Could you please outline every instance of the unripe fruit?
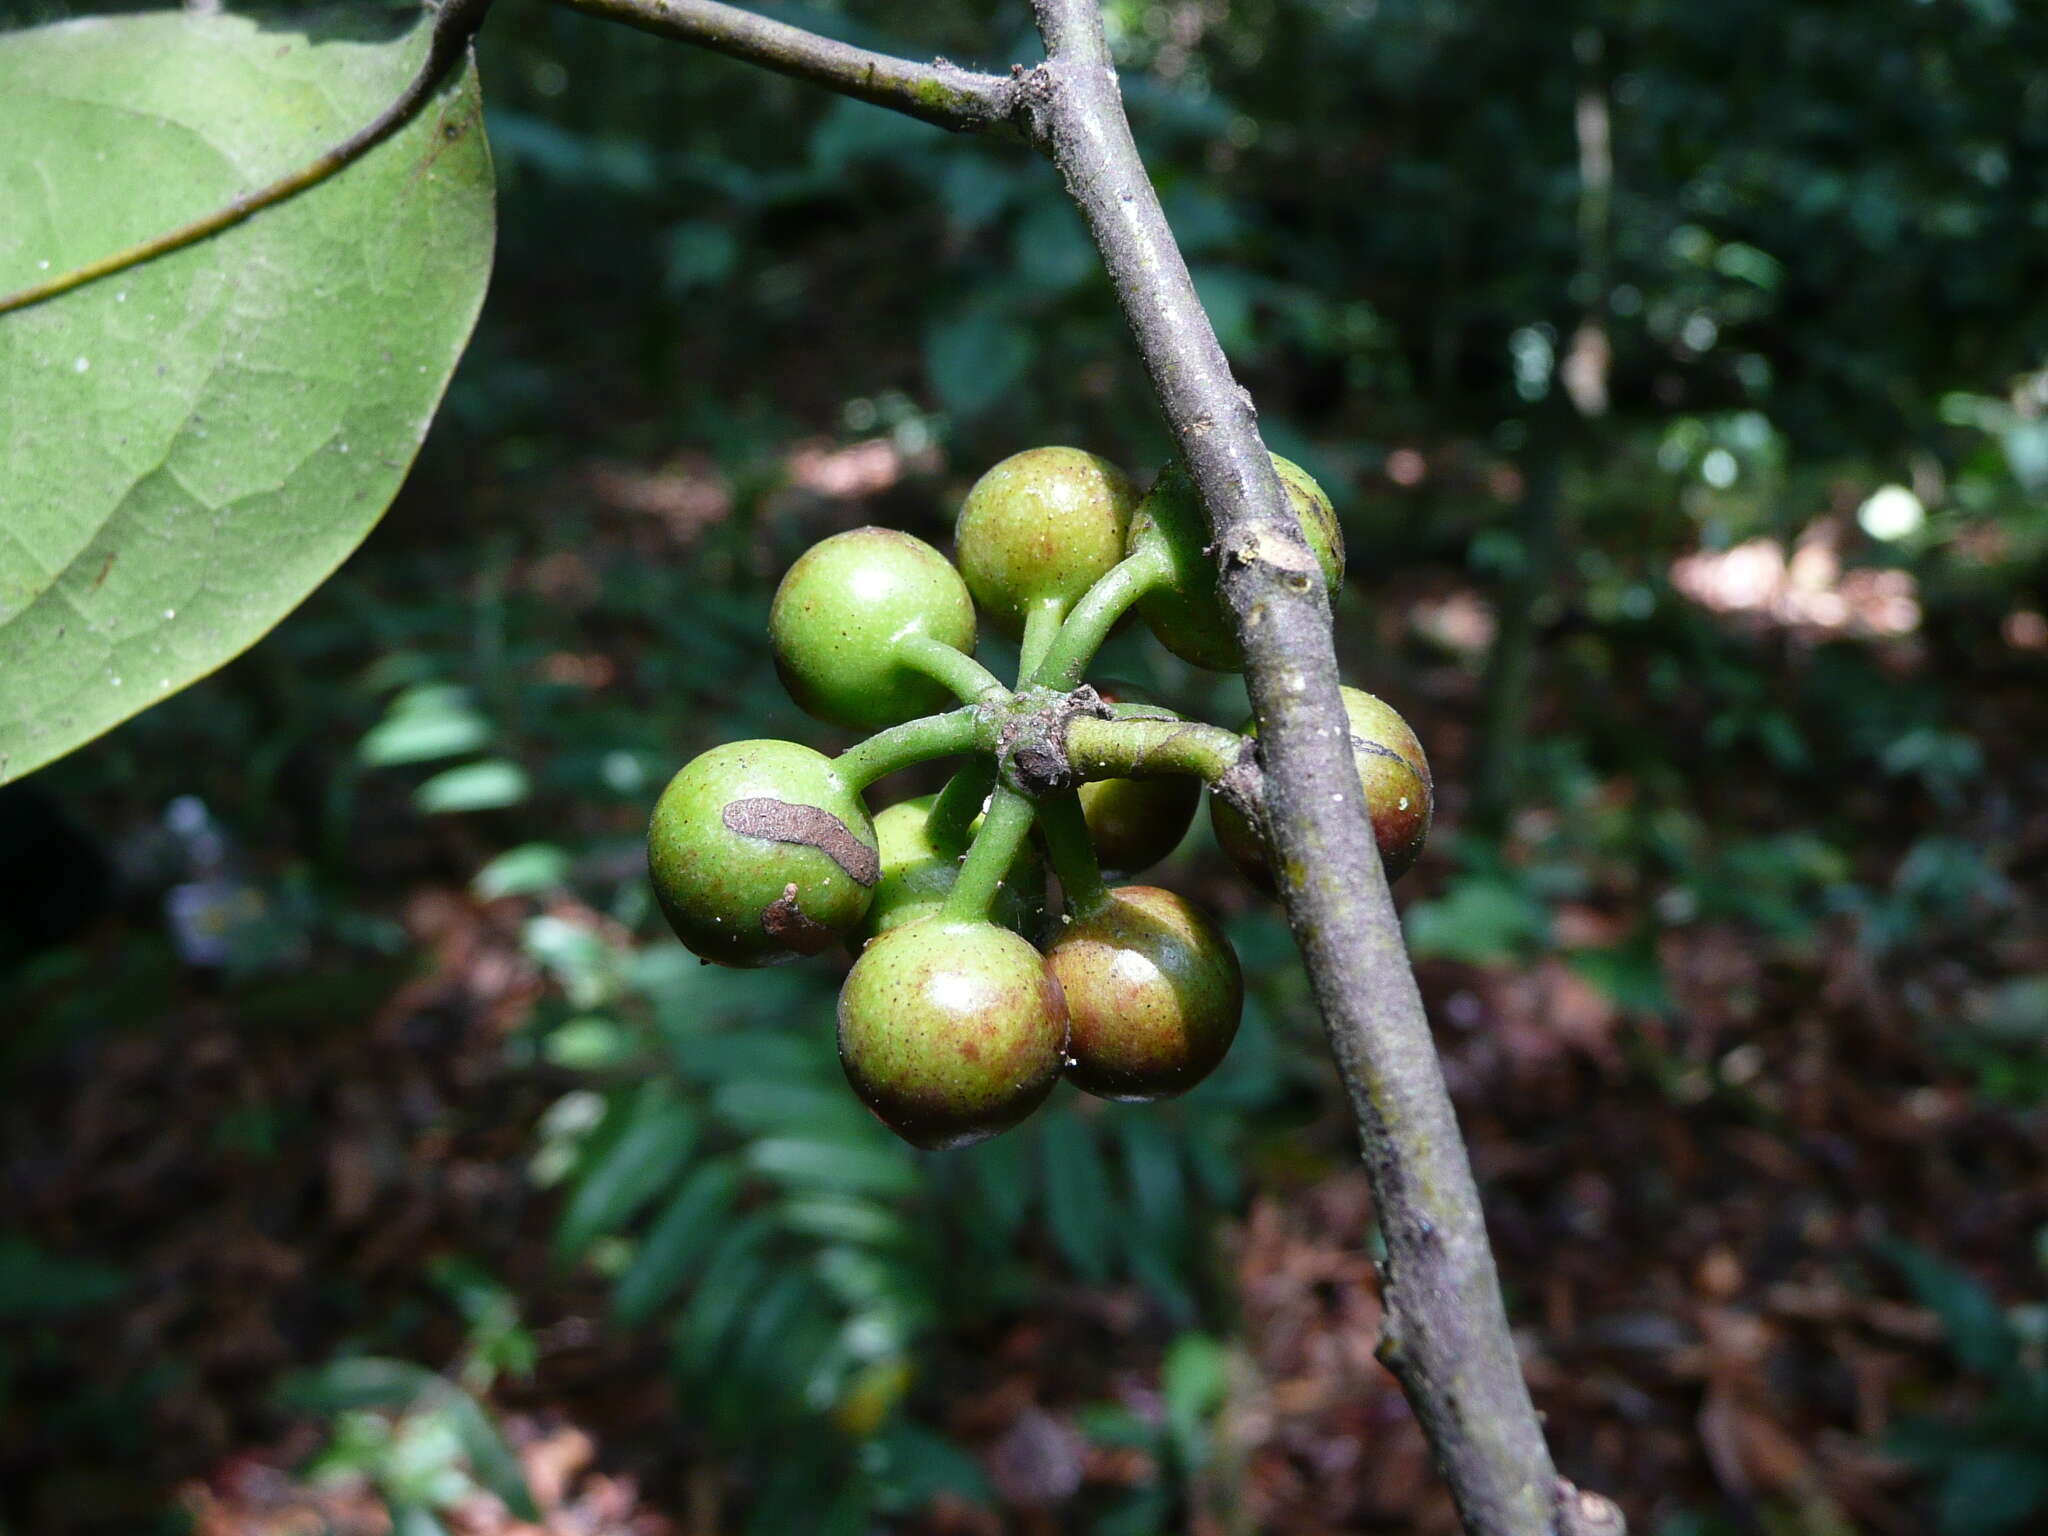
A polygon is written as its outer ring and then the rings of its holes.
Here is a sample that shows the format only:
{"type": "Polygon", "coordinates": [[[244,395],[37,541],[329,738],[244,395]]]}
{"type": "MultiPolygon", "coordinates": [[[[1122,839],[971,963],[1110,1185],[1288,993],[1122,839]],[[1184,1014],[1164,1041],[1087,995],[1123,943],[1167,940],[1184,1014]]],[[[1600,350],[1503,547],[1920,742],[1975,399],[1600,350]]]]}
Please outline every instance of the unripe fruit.
{"type": "MultiPolygon", "coordinates": [[[[957,880],[964,848],[942,849],[931,840],[927,822],[937,796],[928,794],[887,807],[873,818],[879,852],[880,878],[860,933],[866,939],[923,918],[936,915],[957,880]]],[[[1005,927],[1025,935],[1035,930],[1044,902],[1044,872],[1039,860],[1027,848],[997,893],[992,919],[1005,927]]]]}
{"type": "Polygon", "coordinates": [[[918,634],[968,653],[976,639],[973,603],[963,579],[938,550],[906,533],[865,526],[829,537],[809,549],[793,564],[778,587],[771,606],[770,635],[777,672],[800,707],[823,721],[853,729],[876,729],[943,708],[952,700],[946,688],[903,662],[900,643],[918,634]]]}
{"type": "MultiPolygon", "coordinates": [[[[1191,775],[1174,775],[1136,779],[1110,779],[1086,782],[1077,790],[1090,835],[1103,871],[1112,879],[1128,877],[1152,866],[1171,853],[1185,836],[1200,801],[1201,783],[1191,775]]],[[[1098,694],[1107,702],[1143,705],[1145,716],[1168,719],[1182,718],[1154,702],[1146,691],[1120,681],[1096,684],[1098,694]]]]}
{"type": "Polygon", "coordinates": [[[887,1126],[914,1145],[931,1149],[968,1145],[1014,1126],[1043,1102],[1058,1079],[1068,1040],[1068,1013],[1060,987],[1037,950],[1023,938],[993,924],[930,918],[888,931],[867,946],[845,981],[838,1002],[838,1044],[843,1067],[856,1093],[887,1126]]]}
{"type": "MultiPolygon", "coordinates": [[[[1433,781],[1421,744],[1403,718],[1380,699],[1363,691],[1345,686],[1341,691],[1350,726],[1354,757],[1388,881],[1396,880],[1417,862],[1426,842],[1433,813],[1433,781]]],[[[1212,795],[1211,818],[1218,842],[1247,879],[1270,892],[1274,886],[1259,834],[1246,817],[1212,795]]],[[[1240,729],[1246,734],[1256,734],[1255,722],[1248,722],[1240,729]]]]}
{"type": "MultiPolygon", "coordinates": [[[[1163,469],[1132,518],[1127,548],[1134,553],[1149,543],[1160,548],[1170,564],[1171,578],[1139,599],[1138,611],[1160,641],[1177,655],[1193,664],[1220,671],[1238,671],[1243,661],[1228,612],[1218,589],[1218,570],[1211,554],[1208,524],[1193,483],[1178,460],[1163,469]]],[[[1344,558],[1341,530],[1332,503],[1306,470],[1277,454],[1270,456],[1303,534],[1320,565],[1327,587],[1334,593],[1342,579],[1344,558]]]]}
{"type": "Polygon", "coordinates": [[[1047,963],[1066,996],[1071,1023],[1066,1074],[1082,1090],[1110,1099],[1145,1101],[1181,1094],[1203,1079],[1225,1057],[1237,1029],[1244,1001],[1241,971],[1232,946],[1213,922],[1183,898],[1155,886],[1123,886],[1110,891],[1104,906],[1072,923],[1048,951],[1047,963]]]}
{"type": "Polygon", "coordinates": [[[860,799],[824,755],[799,744],[774,739],[729,743],[699,755],[678,772],[660,796],[649,827],[648,854],[653,886],[663,911],[683,944],[704,959],[735,966],[761,966],[820,951],[855,929],[867,911],[879,873],[875,832],[860,799]]]}
{"type": "Polygon", "coordinates": [[[1070,606],[1125,555],[1126,537],[1138,493],[1127,475],[1108,460],[1072,447],[1043,447],[1017,453],[993,466],[972,487],[961,507],[956,528],[956,559],[974,598],[998,629],[1012,635],[1021,631],[1027,609],[1050,598],[1070,606]]]}

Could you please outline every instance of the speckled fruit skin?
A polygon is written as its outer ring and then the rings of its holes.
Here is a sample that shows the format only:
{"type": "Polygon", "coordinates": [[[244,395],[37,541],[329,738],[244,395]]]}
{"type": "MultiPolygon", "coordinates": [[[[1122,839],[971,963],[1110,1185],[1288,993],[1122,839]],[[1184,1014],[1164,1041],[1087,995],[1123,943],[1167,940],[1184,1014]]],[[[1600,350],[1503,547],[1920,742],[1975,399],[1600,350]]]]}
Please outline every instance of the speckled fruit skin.
{"type": "MultiPolygon", "coordinates": [[[[928,794],[887,807],[873,818],[880,856],[880,878],[859,935],[863,942],[887,931],[936,914],[957,879],[962,850],[945,851],[931,843],[926,823],[937,796],[928,794]]],[[[1044,866],[1028,849],[996,896],[993,919],[1021,935],[1034,931],[1044,906],[1044,866]]]]}
{"type": "MultiPolygon", "coordinates": [[[[1346,687],[1341,690],[1351,730],[1355,758],[1388,881],[1396,880],[1416,864],[1426,843],[1433,813],[1433,781],[1421,744],[1403,718],[1382,700],[1362,690],[1346,687]]],[[[1275,889],[1260,837],[1248,820],[1225,803],[1211,797],[1211,818],[1217,841],[1247,879],[1267,891],[1275,889]]],[[[1248,721],[1240,730],[1255,735],[1255,724],[1248,721]]]]}
{"type": "Polygon", "coordinates": [[[1242,1011],[1244,982],[1233,948],[1212,921],[1185,899],[1158,887],[1129,885],[1112,890],[1105,906],[1071,924],[1048,952],[1047,963],[1067,996],[1071,1027],[1066,1074],[1080,1089],[1111,1100],[1146,1101],[1182,1094],[1205,1077],[1222,1061],[1235,1035],[1242,1011]]]}
{"type": "Polygon", "coordinates": [[[759,799],[814,807],[837,818],[854,841],[874,850],[876,834],[860,799],[822,754],[800,744],[775,740],[748,740],[721,745],[694,758],[673,778],[656,803],[648,834],[649,873],[662,910],[681,941],[701,958],[732,966],[759,967],[818,952],[856,928],[869,908],[873,887],[852,874],[830,853],[808,843],[780,841],[735,830],[726,820],[727,806],[759,799]]]}
{"type": "Polygon", "coordinates": [[[1043,447],[1017,453],[993,466],[975,483],[962,504],[956,527],[956,558],[973,597],[999,631],[1013,635],[1020,633],[1028,607],[1052,598],[1071,605],[1122,558],[1138,492],[1126,474],[1110,461],[1076,448],[1043,447]]]}
{"type": "MultiPolygon", "coordinates": [[[[1149,541],[1162,546],[1172,567],[1172,580],[1139,599],[1138,611],[1160,641],[1177,655],[1198,666],[1220,671],[1239,671],[1243,661],[1228,612],[1217,589],[1218,571],[1209,552],[1210,532],[1195,489],[1183,466],[1177,461],[1162,470],[1131,519],[1127,548],[1134,552],[1149,541]]],[[[1331,501],[1307,473],[1291,461],[1274,454],[1271,459],[1332,593],[1343,578],[1344,554],[1341,530],[1331,501]]]]}
{"type": "Polygon", "coordinates": [[[838,1043],[843,1066],[854,1091],[885,1124],[913,1145],[934,1149],[962,1146],[986,1139],[1019,1123],[1049,1095],[1060,1073],[1068,1038],[1068,1012],[1060,987],[1037,950],[1018,935],[989,923],[961,923],[932,918],[890,930],[868,945],[846,979],[838,1002],[838,1043]]]}
{"type": "MultiPolygon", "coordinates": [[[[1077,791],[1100,865],[1111,880],[1123,879],[1147,869],[1169,855],[1185,836],[1200,803],[1201,783],[1192,776],[1176,775],[1138,779],[1109,779],[1083,783],[1077,791]]],[[[1157,703],[1147,691],[1119,680],[1094,684],[1100,697],[1113,704],[1139,704],[1155,715],[1175,720],[1182,717],[1157,703]]]]}
{"type": "Polygon", "coordinates": [[[775,593],[770,614],[770,637],[776,669],[797,704],[818,719],[851,729],[873,730],[941,709],[953,701],[945,688],[902,663],[895,643],[918,632],[969,653],[976,639],[973,601],[961,576],[936,548],[908,534],[867,526],[829,537],[810,548],[789,569],[775,593]]]}

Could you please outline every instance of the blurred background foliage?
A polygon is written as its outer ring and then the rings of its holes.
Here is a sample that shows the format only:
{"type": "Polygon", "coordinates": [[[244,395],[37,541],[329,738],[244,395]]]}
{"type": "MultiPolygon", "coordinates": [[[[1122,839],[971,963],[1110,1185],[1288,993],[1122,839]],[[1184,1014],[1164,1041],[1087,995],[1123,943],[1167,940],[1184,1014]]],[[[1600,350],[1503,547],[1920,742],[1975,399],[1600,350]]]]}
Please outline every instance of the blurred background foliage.
{"type": "MultiPolygon", "coordinates": [[[[1060,1098],[1028,1129],[959,1156],[910,1153],[845,1093],[830,1040],[833,965],[744,974],[700,968],[665,935],[644,887],[638,840],[659,785],[695,750],[743,734],[838,744],[780,695],[761,643],[772,582],[811,539],[869,520],[939,539],[973,475],[1018,447],[1072,441],[1148,473],[1169,451],[1103,277],[1047,166],[542,5],[506,0],[480,48],[503,199],[500,263],[483,323],[407,493],[358,558],[249,657],[0,798],[10,889],[0,893],[0,1528],[8,1530],[1224,1532],[1450,1530],[1413,1423],[1372,1357],[1371,1208],[1283,924],[1231,880],[1199,827],[1163,877],[1224,913],[1253,983],[1245,1034],[1214,1081],[1165,1109],[1060,1098]]],[[[1196,279],[1270,437],[1335,494],[1352,554],[1339,635],[1350,674],[1415,722],[1438,770],[1439,833],[1402,902],[1478,1166],[1528,1364],[1563,1466],[1657,1536],[2030,1531],[2048,1517],[2048,769],[2048,20],[2012,0],[1615,1],[1528,9],[1464,0],[1108,0],[1131,115],[1196,279]]],[[[1036,55],[1021,4],[772,6],[835,36],[999,69],[1036,55]]],[[[1126,633],[1102,667],[1220,722],[1243,717],[1243,691],[1126,633]]],[[[24,24],[84,8],[10,0],[24,24]]]]}

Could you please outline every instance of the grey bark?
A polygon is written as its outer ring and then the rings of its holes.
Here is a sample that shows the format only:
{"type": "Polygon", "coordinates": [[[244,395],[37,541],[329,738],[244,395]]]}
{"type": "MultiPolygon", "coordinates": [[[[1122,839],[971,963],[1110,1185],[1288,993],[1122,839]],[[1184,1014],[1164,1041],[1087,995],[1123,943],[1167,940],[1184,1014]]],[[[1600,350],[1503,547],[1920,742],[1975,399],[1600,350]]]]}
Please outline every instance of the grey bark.
{"type": "Polygon", "coordinates": [[[1472,1175],[1358,785],[1339,688],[1331,614],[1317,563],[1300,536],[1258,431],[1254,403],[1233,378],[1132,139],[1096,0],[1032,0],[1047,59],[1006,79],[875,56],[705,0],[563,0],[578,9],[707,46],[954,129],[1020,135],[1051,158],[1094,237],[1166,418],[1210,518],[1223,593],[1235,618],[1257,719],[1268,851],[1358,1129],[1388,1251],[1382,1274],[1384,1326],[1380,1352],[1415,1408],[1470,1536],[1618,1536],[1624,1526],[1616,1506],[1557,1477],[1516,1357],[1472,1175]]]}
{"type": "Polygon", "coordinates": [[[1259,436],[1253,402],[1232,376],[1131,137],[1095,0],[1033,0],[1048,53],[1027,108],[1095,239],[1212,526],[1224,594],[1235,617],[1261,740],[1269,856],[1358,1125],[1388,1254],[1383,1273],[1382,1358],[1403,1383],[1472,1536],[1549,1536],[1564,1514],[1555,1473],[1514,1351],[1478,1197],[1353,766],[1326,593],[1259,436]]]}

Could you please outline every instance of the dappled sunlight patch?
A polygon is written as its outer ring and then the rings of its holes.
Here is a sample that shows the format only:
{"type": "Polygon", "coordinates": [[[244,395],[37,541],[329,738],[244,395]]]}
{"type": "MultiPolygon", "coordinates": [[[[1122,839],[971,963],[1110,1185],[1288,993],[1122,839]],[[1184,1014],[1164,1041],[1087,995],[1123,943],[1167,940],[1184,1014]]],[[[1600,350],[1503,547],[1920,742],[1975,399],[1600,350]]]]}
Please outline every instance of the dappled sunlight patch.
{"type": "Polygon", "coordinates": [[[679,543],[687,543],[729,516],[733,506],[730,486],[713,461],[697,455],[680,456],[652,469],[603,460],[590,466],[588,481],[591,494],[606,507],[659,520],[679,543]]]}
{"type": "Polygon", "coordinates": [[[540,662],[539,673],[544,681],[556,685],[590,691],[602,690],[617,678],[617,663],[610,657],[600,653],[585,654],[563,650],[550,653],[540,662]]]}
{"type": "Polygon", "coordinates": [[[1418,485],[1428,476],[1428,465],[1423,455],[1415,449],[1405,447],[1394,450],[1388,454],[1385,464],[1386,477],[1395,484],[1405,488],[1411,488],[1418,485]]]}
{"type": "Polygon", "coordinates": [[[1712,612],[1743,615],[1765,627],[1819,634],[1883,639],[1903,637],[1917,631],[1921,618],[1917,582],[1911,572],[1893,568],[1844,567],[1839,550],[1840,526],[1831,519],[1809,526],[1788,555],[1782,542],[1768,537],[1749,540],[1723,551],[1702,551],[1676,559],[1671,566],[1671,583],[1681,594],[1712,612]]]}
{"type": "Polygon", "coordinates": [[[2001,633],[2006,643],[2014,649],[2037,652],[2048,651],[2048,618],[2036,610],[2017,610],[2006,615],[2001,626],[2001,633]]]}
{"type": "MultiPolygon", "coordinates": [[[[460,1458],[451,1459],[447,1501],[434,1510],[441,1529],[455,1536],[671,1536],[679,1527],[668,1515],[644,1500],[635,1478],[600,1470],[598,1449],[590,1434],[551,1415],[509,1415],[501,1424],[541,1514],[539,1523],[516,1518],[502,1500],[462,1476],[460,1458]]],[[[356,1469],[319,1474],[294,1464],[303,1459],[304,1445],[296,1437],[274,1448],[247,1448],[224,1459],[206,1478],[190,1480],[176,1496],[195,1536],[303,1536],[312,1531],[337,1536],[387,1536],[394,1528],[386,1497],[371,1475],[356,1469]]]]}
{"type": "Polygon", "coordinates": [[[792,485],[832,499],[860,499],[887,491],[903,478],[909,467],[909,459],[892,437],[875,437],[840,447],[814,443],[797,446],[784,461],[784,470],[792,485]]]}
{"type": "Polygon", "coordinates": [[[1490,651],[1497,628],[1497,618],[1492,604],[1473,590],[1458,590],[1443,595],[1418,599],[1408,606],[1409,623],[1415,633],[1468,660],[1475,660],[1490,651]]]}

